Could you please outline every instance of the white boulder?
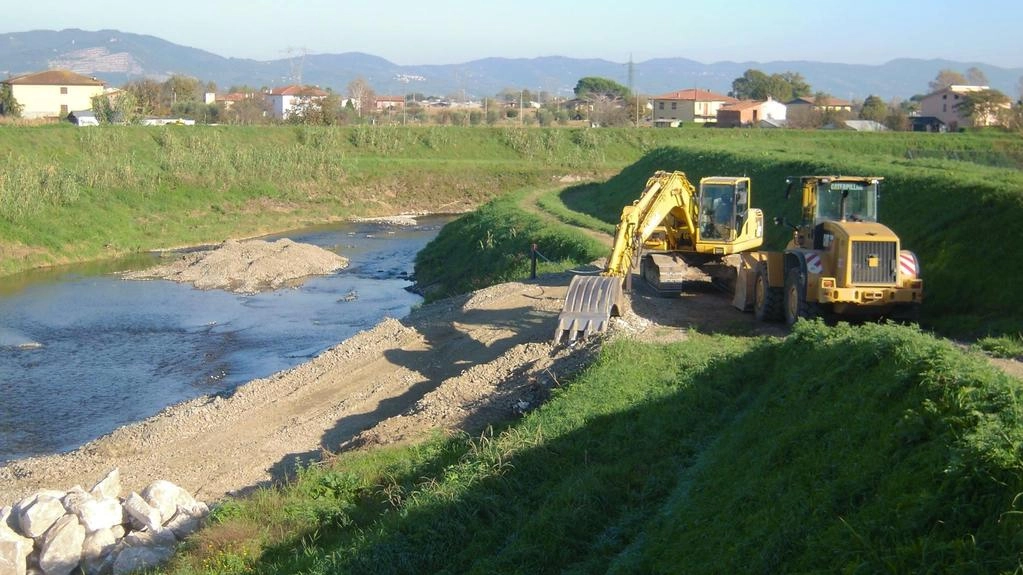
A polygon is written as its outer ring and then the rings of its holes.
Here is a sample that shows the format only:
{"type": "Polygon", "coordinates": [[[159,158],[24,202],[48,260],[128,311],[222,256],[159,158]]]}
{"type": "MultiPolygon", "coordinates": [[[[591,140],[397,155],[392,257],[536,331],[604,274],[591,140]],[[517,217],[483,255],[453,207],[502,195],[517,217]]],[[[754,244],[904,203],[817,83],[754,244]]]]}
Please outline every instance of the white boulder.
{"type": "MultiPolygon", "coordinates": [[[[86,535],[82,550],[81,566],[86,575],[98,575],[111,570],[114,558],[112,553],[117,543],[120,538],[113,529],[109,528],[95,531],[86,535]]],[[[123,535],[123,528],[120,533],[123,535]]]]}
{"type": "Polygon", "coordinates": [[[53,525],[51,529],[45,535],[39,555],[39,566],[46,575],[68,575],[80,564],[86,534],[85,529],[75,515],[65,515],[53,525]]]}
{"type": "Polygon", "coordinates": [[[26,570],[27,558],[32,550],[31,540],[26,540],[30,543],[27,544],[22,541],[0,539],[0,574],[5,575],[26,575],[26,570]]]}
{"type": "Polygon", "coordinates": [[[178,505],[190,505],[195,503],[194,498],[186,491],[172,482],[164,480],[156,480],[151,483],[142,491],[141,496],[151,506],[158,509],[165,520],[170,519],[176,512],[178,505]]]}
{"type": "Polygon", "coordinates": [[[77,515],[86,529],[87,533],[110,528],[123,523],[123,510],[121,504],[117,499],[111,498],[96,499],[91,498],[81,503],[77,510],[77,515]]]}
{"type": "Polygon", "coordinates": [[[97,498],[119,498],[122,489],[119,470],[118,468],[114,468],[101,480],[91,489],[90,493],[97,498]]]}
{"type": "Polygon", "coordinates": [[[160,529],[162,525],[162,520],[159,509],[154,508],[147,503],[139,494],[133,492],[123,501],[123,507],[130,519],[141,528],[145,528],[154,531],[160,529]]]}
{"type": "Polygon", "coordinates": [[[67,512],[76,514],[79,507],[86,501],[92,499],[91,495],[79,486],[76,485],[67,491],[66,495],[62,498],[62,502],[67,512]]]}
{"type": "Polygon", "coordinates": [[[117,575],[127,575],[136,571],[153,568],[167,561],[173,556],[174,550],[168,547],[127,547],[118,553],[113,565],[112,574],[117,575]]]}
{"type": "Polygon", "coordinates": [[[23,500],[24,505],[19,504],[22,509],[18,519],[21,534],[28,537],[36,538],[41,536],[60,519],[67,513],[61,500],[63,493],[58,498],[51,493],[39,492],[30,503],[23,500]]]}

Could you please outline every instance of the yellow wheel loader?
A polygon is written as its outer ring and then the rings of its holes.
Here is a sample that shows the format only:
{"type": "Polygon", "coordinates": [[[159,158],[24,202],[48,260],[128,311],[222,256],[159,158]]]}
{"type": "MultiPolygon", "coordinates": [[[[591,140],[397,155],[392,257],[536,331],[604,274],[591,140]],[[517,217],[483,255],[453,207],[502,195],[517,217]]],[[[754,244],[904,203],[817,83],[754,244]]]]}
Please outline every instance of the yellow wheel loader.
{"type": "Polygon", "coordinates": [[[752,306],[757,320],[783,320],[791,326],[800,318],[827,317],[915,320],[922,300],[923,287],[918,260],[913,252],[901,248],[899,236],[878,221],[879,188],[883,179],[875,177],[823,176],[804,176],[788,179],[787,198],[795,188],[801,193],[802,212],[800,225],[792,225],[794,236],[782,253],[765,251],[743,254],[737,282],[736,307],[745,308],[752,306]]]}
{"type": "Polygon", "coordinates": [[[633,204],[623,208],[611,252],[604,270],[597,276],[575,276],[570,284],[554,338],[555,343],[572,340],[605,330],[611,316],[622,315],[625,292],[631,288],[631,274],[639,262],[642,278],[661,293],[680,291],[691,266],[707,270],[721,263],[724,257],[756,249],[762,245],[764,226],[762,210],[750,208],[750,180],[746,177],[709,177],[701,179],[698,191],[682,172],[658,171],[649,179],[639,198],[633,204]]]}

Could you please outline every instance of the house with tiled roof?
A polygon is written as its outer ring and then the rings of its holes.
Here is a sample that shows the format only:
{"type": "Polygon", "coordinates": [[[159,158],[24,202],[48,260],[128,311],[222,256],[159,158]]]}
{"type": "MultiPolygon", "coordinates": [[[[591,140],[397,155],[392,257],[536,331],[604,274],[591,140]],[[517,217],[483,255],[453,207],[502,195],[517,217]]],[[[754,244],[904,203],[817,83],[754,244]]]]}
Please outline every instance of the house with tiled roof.
{"type": "Polygon", "coordinates": [[[764,120],[780,121],[785,122],[787,109],[785,105],[769,97],[767,101],[747,100],[739,101],[721,106],[718,110],[717,117],[717,127],[735,127],[754,126],[758,125],[764,120]]]}
{"type": "Polygon", "coordinates": [[[798,110],[813,110],[821,112],[827,111],[844,112],[852,112],[852,103],[849,101],[828,96],[820,98],[805,96],[803,97],[798,97],[786,103],[789,111],[798,110]]]}
{"type": "Polygon", "coordinates": [[[50,70],[8,78],[0,83],[10,86],[12,96],[21,107],[21,117],[28,119],[55,117],[66,118],[70,111],[91,110],[93,97],[104,93],[105,83],[100,80],[65,70],[50,70]]]}
{"type": "MultiPolygon", "coordinates": [[[[952,85],[924,96],[920,101],[920,115],[936,118],[949,130],[954,131],[964,127],[973,126],[985,126],[996,125],[998,121],[997,114],[993,112],[978,115],[972,118],[966,116],[960,105],[964,102],[970,93],[988,90],[989,86],[979,85],[952,85]]],[[[1012,106],[1008,101],[1001,106],[1007,109],[1012,106]]]]}
{"type": "Polygon", "coordinates": [[[694,88],[671,92],[651,98],[652,110],[652,120],[655,126],[676,126],[685,122],[708,123],[716,122],[718,109],[722,106],[738,102],[735,98],[705,90],[694,88]]]}
{"type": "Polygon", "coordinates": [[[402,110],[405,106],[405,96],[377,96],[374,98],[375,110],[389,110],[387,109],[402,110]]]}
{"type": "Polygon", "coordinates": [[[328,96],[328,92],[314,86],[291,85],[272,89],[266,95],[266,102],[271,116],[280,120],[286,120],[297,112],[303,107],[313,102],[321,100],[328,96]]]}

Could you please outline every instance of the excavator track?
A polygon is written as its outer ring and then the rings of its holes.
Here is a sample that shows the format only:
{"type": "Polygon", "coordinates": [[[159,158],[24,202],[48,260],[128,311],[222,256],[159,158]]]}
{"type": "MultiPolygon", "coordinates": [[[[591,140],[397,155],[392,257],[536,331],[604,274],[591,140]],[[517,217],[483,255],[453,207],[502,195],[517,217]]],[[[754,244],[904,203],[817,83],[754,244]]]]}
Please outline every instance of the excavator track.
{"type": "Polygon", "coordinates": [[[612,316],[620,316],[623,308],[624,298],[621,278],[608,276],[575,276],[570,283],[563,310],[559,317],[558,325],[554,337],[554,343],[569,342],[605,331],[612,316]]]}

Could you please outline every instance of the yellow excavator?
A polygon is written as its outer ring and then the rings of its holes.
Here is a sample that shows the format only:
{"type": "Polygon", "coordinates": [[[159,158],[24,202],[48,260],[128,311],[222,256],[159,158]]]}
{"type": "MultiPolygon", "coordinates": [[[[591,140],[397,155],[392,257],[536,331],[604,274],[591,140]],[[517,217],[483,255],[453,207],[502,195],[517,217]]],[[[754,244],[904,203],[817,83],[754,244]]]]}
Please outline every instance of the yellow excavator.
{"type": "Polygon", "coordinates": [[[727,256],[755,250],[762,245],[764,228],[762,210],[750,208],[750,179],[746,177],[708,177],[700,179],[698,191],[682,171],[659,171],[649,178],[639,198],[633,204],[623,208],[611,252],[604,269],[599,275],[574,277],[570,284],[553,342],[570,341],[605,330],[611,317],[622,315],[625,292],[631,288],[631,271],[639,264],[642,277],[657,291],[664,293],[680,291],[692,267],[707,269],[719,263],[727,256]]]}

